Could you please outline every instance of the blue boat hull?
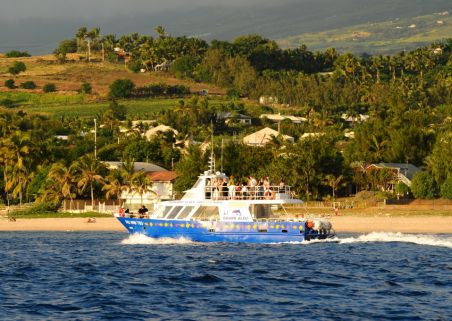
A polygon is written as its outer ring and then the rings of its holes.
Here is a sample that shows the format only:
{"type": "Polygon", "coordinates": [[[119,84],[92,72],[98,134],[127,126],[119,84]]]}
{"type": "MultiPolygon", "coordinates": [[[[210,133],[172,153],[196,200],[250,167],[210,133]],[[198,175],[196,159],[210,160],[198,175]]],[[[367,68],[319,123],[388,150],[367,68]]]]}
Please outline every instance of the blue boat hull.
{"type": "Polygon", "coordinates": [[[305,222],[225,222],[193,221],[165,220],[117,217],[119,221],[123,224],[130,234],[142,234],[152,238],[185,238],[197,242],[228,242],[261,243],[300,242],[305,240],[318,239],[324,239],[330,237],[330,234],[321,234],[312,230],[306,229],[305,222]]]}

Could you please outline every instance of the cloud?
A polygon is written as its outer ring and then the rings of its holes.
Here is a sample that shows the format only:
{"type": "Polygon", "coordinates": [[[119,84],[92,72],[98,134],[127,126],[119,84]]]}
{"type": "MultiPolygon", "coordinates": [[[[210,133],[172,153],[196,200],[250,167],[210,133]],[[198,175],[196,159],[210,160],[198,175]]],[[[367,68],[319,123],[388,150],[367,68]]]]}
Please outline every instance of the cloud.
{"type": "Polygon", "coordinates": [[[219,0],[121,0],[23,0],[6,0],[7,4],[2,4],[2,9],[0,12],[0,19],[13,20],[24,18],[41,18],[45,19],[50,18],[88,19],[93,18],[118,16],[123,15],[129,16],[137,14],[148,13],[152,15],[162,11],[175,10],[180,11],[201,6],[217,6],[219,5],[231,7],[236,6],[246,6],[258,3],[270,3],[273,1],[267,0],[229,0],[227,1],[219,0]]]}

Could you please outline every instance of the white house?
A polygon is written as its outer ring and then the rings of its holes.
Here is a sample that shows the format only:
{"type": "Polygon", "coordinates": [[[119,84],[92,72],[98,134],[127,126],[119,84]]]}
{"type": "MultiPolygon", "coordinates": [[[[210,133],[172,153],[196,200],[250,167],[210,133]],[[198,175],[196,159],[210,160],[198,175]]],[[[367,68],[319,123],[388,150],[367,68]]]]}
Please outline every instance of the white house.
{"type": "Polygon", "coordinates": [[[164,125],[161,125],[157,126],[148,130],[144,135],[146,138],[146,139],[150,140],[152,137],[156,135],[160,132],[165,133],[163,132],[172,131],[176,136],[178,135],[178,131],[169,126],[164,125]]]}
{"type": "Polygon", "coordinates": [[[240,114],[236,114],[229,112],[221,112],[217,114],[217,120],[219,121],[223,121],[227,124],[233,120],[237,120],[240,123],[246,125],[251,125],[252,123],[252,117],[251,117],[247,115],[240,114]]]}
{"type": "Polygon", "coordinates": [[[260,117],[261,119],[266,118],[271,121],[276,122],[280,122],[287,119],[291,121],[293,122],[291,123],[300,124],[308,121],[307,120],[307,119],[303,117],[295,116],[291,115],[271,114],[264,114],[260,115],[260,117]]]}
{"type": "Polygon", "coordinates": [[[294,138],[290,136],[280,134],[279,132],[268,127],[265,128],[260,130],[256,132],[244,137],[243,140],[244,144],[246,144],[252,146],[263,146],[271,141],[273,137],[277,137],[281,135],[282,135],[283,139],[289,141],[293,143],[294,142],[294,138]]]}

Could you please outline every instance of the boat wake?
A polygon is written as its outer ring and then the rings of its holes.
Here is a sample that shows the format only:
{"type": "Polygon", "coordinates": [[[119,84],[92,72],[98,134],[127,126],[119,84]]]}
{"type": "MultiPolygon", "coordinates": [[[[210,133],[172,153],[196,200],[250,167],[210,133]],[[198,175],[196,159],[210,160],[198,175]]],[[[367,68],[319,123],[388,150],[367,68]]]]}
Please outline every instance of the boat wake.
{"type": "Polygon", "coordinates": [[[189,239],[185,238],[152,238],[142,234],[133,234],[128,237],[128,238],[121,241],[121,244],[130,245],[156,245],[177,244],[190,244],[194,242],[189,239]]]}
{"type": "Polygon", "coordinates": [[[378,242],[398,242],[411,243],[421,245],[434,246],[452,248],[452,237],[450,236],[429,235],[419,234],[405,234],[401,233],[381,232],[373,232],[368,234],[357,236],[358,237],[339,238],[331,239],[341,244],[363,243],[378,242]]]}

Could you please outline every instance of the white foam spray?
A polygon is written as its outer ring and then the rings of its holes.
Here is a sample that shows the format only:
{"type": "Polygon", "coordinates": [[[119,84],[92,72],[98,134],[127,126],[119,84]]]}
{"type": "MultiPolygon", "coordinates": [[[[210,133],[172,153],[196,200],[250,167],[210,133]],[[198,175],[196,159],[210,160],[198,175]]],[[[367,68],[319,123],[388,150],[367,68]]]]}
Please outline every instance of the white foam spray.
{"type": "Polygon", "coordinates": [[[121,241],[121,244],[130,245],[156,245],[177,244],[188,244],[195,243],[189,239],[185,238],[152,238],[142,234],[132,234],[134,235],[129,235],[129,237],[128,238],[121,241]]]}
{"type": "Polygon", "coordinates": [[[333,239],[342,244],[361,243],[378,242],[398,242],[411,243],[421,245],[436,246],[443,247],[452,248],[452,236],[435,235],[415,234],[409,234],[386,232],[374,232],[362,235],[355,237],[343,238],[345,239],[337,238],[333,239]]]}

